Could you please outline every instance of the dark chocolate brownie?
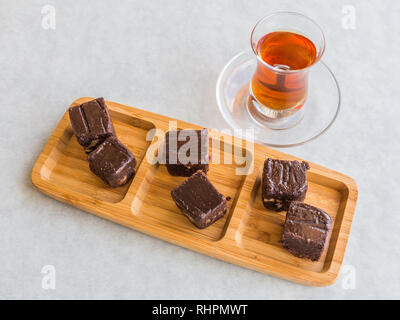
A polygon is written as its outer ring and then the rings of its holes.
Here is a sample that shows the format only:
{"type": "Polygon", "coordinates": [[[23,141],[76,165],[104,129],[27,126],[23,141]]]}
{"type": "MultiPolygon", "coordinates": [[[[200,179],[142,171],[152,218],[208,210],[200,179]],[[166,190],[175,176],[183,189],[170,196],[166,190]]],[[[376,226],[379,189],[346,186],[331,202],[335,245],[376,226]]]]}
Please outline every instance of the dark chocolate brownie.
{"type": "Polygon", "coordinates": [[[89,166],[92,172],[94,173],[107,183],[110,187],[118,187],[125,184],[134,176],[135,172],[136,160],[133,154],[115,137],[111,136],[103,142],[93,151],[88,156],[89,166]]]}
{"type": "Polygon", "coordinates": [[[303,162],[283,160],[277,160],[269,158],[264,161],[264,167],[262,177],[262,200],[265,207],[272,210],[279,211],[286,211],[292,201],[304,201],[308,187],[307,180],[307,176],[306,172],[310,168],[308,163],[303,161],[303,162]]]}
{"type": "Polygon", "coordinates": [[[83,146],[87,152],[94,150],[100,143],[110,136],[116,135],[107,107],[103,98],[98,98],[77,106],[69,108],[69,115],[72,128],[79,144],[83,146]]]}
{"type": "Polygon", "coordinates": [[[209,166],[209,146],[208,129],[203,129],[201,130],[180,130],[167,132],[165,138],[165,150],[164,148],[165,156],[166,166],[169,173],[174,176],[183,176],[188,177],[195,173],[196,171],[201,170],[205,173],[207,173],[209,166]]]}
{"type": "Polygon", "coordinates": [[[226,198],[220,193],[216,189],[211,183],[203,171],[199,170],[172,191],[171,196],[184,215],[197,227],[202,229],[207,227],[225,215],[227,209],[226,202],[226,198]]]}
{"type": "Polygon", "coordinates": [[[283,228],[281,244],[294,255],[301,258],[307,258],[316,261],[320,258],[324,249],[331,224],[331,218],[326,212],[316,207],[300,202],[293,201],[290,206],[286,216],[286,220],[283,228]]]}

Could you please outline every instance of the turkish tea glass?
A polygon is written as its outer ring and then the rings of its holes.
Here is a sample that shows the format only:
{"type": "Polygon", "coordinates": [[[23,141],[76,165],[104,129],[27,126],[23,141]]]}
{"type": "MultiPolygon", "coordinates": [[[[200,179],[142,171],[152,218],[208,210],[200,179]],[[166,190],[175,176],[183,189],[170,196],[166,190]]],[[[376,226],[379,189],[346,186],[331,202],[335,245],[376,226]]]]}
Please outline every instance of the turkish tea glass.
{"type": "Polygon", "coordinates": [[[325,49],[325,38],[322,30],[313,20],[301,14],[292,12],[277,12],[266,17],[257,22],[251,33],[251,48],[257,60],[257,66],[250,83],[247,105],[250,114],[257,122],[261,122],[272,129],[286,129],[295,125],[302,119],[306,105],[308,86],[308,77],[310,69],[321,59],[325,49]]]}

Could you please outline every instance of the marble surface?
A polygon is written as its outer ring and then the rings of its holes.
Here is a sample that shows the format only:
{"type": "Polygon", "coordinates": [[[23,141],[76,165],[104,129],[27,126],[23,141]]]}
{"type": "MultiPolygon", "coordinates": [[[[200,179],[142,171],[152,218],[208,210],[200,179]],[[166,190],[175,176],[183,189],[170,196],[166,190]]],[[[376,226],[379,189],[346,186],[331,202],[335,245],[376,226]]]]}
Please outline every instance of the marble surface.
{"type": "Polygon", "coordinates": [[[58,299],[63,298],[208,299],[311,299],[400,298],[400,216],[399,212],[400,130],[400,110],[397,97],[400,83],[399,55],[400,3],[396,0],[377,1],[347,0],[311,1],[228,1],[194,1],[177,0],[163,1],[45,0],[21,1],[1,0],[0,23],[0,168],[0,299],[31,298],[58,299]],[[248,47],[250,29],[260,17],[277,10],[299,11],[317,20],[326,32],[327,48],[324,61],[332,68],[342,88],[342,110],[337,121],[327,133],[315,141],[285,151],[352,176],[359,184],[359,199],[342,271],[336,283],[330,287],[314,288],[295,284],[210,258],[117,225],[46,197],[31,185],[30,172],[37,157],[68,105],[80,96],[98,96],[209,127],[222,128],[227,126],[217,110],[215,98],[215,87],[218,74],[229,59],[238,52],[248,47]],[[42,268],[47,265],[55,266],[56,274],[56,288],[47,290],[42,287],[42,268]],[[42,7],[51,4],[56,10],[56,29],[42,28],[42,7]],[[353,5],[356,15],[355,29],[344,29],[342,24],[344,5],[353,5]]]}

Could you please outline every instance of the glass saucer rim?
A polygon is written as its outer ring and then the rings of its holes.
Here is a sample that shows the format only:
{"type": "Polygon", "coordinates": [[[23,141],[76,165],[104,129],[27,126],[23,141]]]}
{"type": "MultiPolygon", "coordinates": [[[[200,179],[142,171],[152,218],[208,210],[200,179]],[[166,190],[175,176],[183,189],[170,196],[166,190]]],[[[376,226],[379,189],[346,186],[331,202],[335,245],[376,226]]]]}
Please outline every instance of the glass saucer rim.
{"type": "MultiPolygon", "coordinates": [[[[342,99],[340,87],[338,81],[335,76],[333,72],[323,60],[321,60],[317,63],[321,63],[326,69],[333,79],[336,86],[338,97],[338,101],[335,113],[330,121],[321,131],[309,138],[295,143],[282,144],[270,143],[256,139],[255,138],[255,142],[266,146],[278,148],[288,148],[303,145],[314,140],[318,138],[328,131],[336,120],[338,116],[341,109],[342,99]]],[[[254,54],[251,49],[247,49],[242,51],[238,53],[230,59],[222,69],[218,77],[216,85],[216,97],[218,108],[224,119],[230,127],[234,130],[238,128],[234,123],[229,114],[222,105],[227,103],[221,103],[226,100],[223,95],[222,84],[223,79],[226,74],[226,72],[233,63],[237,60],[243,56],[250,55],[254,58],[253,56],[254,54]]],[[[250,60],[249,58],[247,62],[250,60]]]]}

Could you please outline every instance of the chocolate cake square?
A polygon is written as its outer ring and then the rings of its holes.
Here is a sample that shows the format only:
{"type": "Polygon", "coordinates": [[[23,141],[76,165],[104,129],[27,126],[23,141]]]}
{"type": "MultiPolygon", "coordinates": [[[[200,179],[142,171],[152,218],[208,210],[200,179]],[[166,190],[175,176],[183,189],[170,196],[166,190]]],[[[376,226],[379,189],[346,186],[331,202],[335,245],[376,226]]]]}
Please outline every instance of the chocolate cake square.
{"type": "Polygon", "coordinates": [[[164,148],[165,155],[166,167],[169,173],[174,176],[183,176],[188,177],[194,174],[196,171],[201,170],[205,173],[207,173],[209,166],[209,144],[208,131],[206,128],[201,130],[176,130],[167,132],[165,138],[165,150],[164,148]]]}
{"type": "Polygon", "coordinates": [[[307,171],[310,167],[308,163],[303,161],[303,162],[283,160],[277,160],[269,158],[265,160],[262,177],[262,200],[265,207],[275,211],[286,211],[292,201],[304,201],[308,187],[307,180],[307,171]]]}
{"type": "Polygon", "coordinates": [[[110,136],[116,135],[107,107],[103,98],[98,98],[69,109],[69,114],[71,126],[79,144],[83,146],[87,152],[94,150],[100,143],[110,136]]]}
{"type": "Polygon", "coordinates": [[[199,170],[194,174],[173,190],[172,190],[171,195],[176,204],[181,210],[184,215],[198,228],[202,229],[207,227],[225,215],[227,211],[226,200],[225,196],[218,192],[216,188],[211,183],[203,171],[199,170]]]}
{"type": "Polygon", "coordinates": [[[134,176],[135,172],[136,160],[134,156],[115,136],[111,136],[103,142],[93,151],[88,156],[89,166],[92,172],[98,176],[111,187],[118,187],[125,184],[134,176]]]}
{"type": "Polygon", "coordinates": [[[284,248],[290,251],[294,255],[301,258],[307,258],[313,261],[319,260],[325,247],[328,235],[331,225],[331,217],[324,211],[316,207],[300,202],[292,202],[289,207],[283,229],[281,242],[284,248]]]}

